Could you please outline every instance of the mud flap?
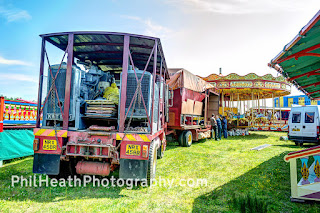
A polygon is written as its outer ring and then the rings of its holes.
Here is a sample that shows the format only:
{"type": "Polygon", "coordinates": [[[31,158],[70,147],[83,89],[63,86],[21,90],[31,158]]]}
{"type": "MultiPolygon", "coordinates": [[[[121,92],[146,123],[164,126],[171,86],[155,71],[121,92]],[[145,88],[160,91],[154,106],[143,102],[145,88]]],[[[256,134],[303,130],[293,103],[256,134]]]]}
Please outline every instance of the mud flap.
{"type": "Polygon", "coordinates": [[[146,179],[147,177],[148,161],[146,160],[142,160],[124,159],[120,159],[120,172],[119,177],[123,179],[140,179],[138,180],[146,179]]]}
{"type": "Polygon", "coordinates": [[[52,175],[57,175],[59,174],[60,166],[60,155],[50,154],[39,154],[35,153],[34,155],[33,168],[33,173],[45,174],[52,175]]]}

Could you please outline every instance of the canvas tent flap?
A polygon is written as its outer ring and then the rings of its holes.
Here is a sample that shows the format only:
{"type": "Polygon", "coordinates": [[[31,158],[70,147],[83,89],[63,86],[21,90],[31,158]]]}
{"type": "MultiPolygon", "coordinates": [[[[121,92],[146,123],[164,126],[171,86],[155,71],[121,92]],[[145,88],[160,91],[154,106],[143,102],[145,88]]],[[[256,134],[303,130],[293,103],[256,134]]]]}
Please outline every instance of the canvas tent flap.
{"type": "Polygon", "coordinates": [[[203,92],[209,89],[215,90],[214,89],[216,88],[214,86],[195,75],[184,69],[169,69],[170,80],[167,80],[167,84],[171,87],[170,88],[174,90],[178,88],[185,88],[198,92],[203,92]]]}

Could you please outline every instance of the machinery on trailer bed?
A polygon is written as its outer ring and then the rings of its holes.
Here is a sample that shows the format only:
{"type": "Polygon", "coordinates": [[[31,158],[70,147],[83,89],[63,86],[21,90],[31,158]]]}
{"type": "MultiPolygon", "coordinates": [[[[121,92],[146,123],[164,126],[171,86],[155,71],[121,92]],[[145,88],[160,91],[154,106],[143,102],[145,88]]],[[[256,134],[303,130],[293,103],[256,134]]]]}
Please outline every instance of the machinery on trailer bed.
{"type": "Polygon", "coordinates": [[[35,129],[33,173],[56,175],[85,174],[107,176],[116,168],[120,168],[119,177],[125,179],[151,179],[155,177],[157,157],[161,158],[166,146],[165,132],[168,115],[168,88],[165,83],[169,77],[160,39],[152,37],[122,33],[102,32],[68,32],[41,35],[42,43],[40,67],[38,101],[38,115],[43,114],[42,126],[40,123],[40,116],[38,116],[35,129]],[[50,65],[46,44],[48,43],[65,52],[60,64],[50,65]]]}

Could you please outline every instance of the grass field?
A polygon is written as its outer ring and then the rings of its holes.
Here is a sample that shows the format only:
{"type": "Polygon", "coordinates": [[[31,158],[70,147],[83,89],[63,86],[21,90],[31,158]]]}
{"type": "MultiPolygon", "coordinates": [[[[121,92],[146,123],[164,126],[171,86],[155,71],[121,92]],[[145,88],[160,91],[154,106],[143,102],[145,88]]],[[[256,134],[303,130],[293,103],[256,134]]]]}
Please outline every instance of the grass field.
{"type": "Polygon", "coordinates": [[[286,153],[303,149],[295,146],[292,142],[278,140],[285,133],[263,132],[257,132],[247,136],[232,137],[221,141],[205,140],[193,144],[191,148],[180,147],[174,143],[169,145],[163,159],[158,160],[157,169],[157,177],[174,181],[172,187],[158,185],[148,188],[140,186],[129,189],[125,187],[95,187],[91,185],[86,187],[43,187],[39,188],[29,187],[11,187],[11,175],[22,175],[26,177],[32,175],[32,157],[22,159],[4,165],[0,170],[0,211],[7,212],[60,212],[64,211],[73,212],[87,212],[91,211],[112,212],[233,212],[242,210],[235,204],[235,200],[241,200],[243,195],[253,197],[257,202],[266,206],[269,212],[320,212],[320,204],[303,204],[290,202],[290,187],[289,164],[284,162],[283,158],[286,153]],[[192,187],[180,186],[180,179],[207,179],[207,186],[196,186],[192,187]],[[249,149],[263,144],[272,144],[272,146],[259,151],[253,151],[249,149]]]}

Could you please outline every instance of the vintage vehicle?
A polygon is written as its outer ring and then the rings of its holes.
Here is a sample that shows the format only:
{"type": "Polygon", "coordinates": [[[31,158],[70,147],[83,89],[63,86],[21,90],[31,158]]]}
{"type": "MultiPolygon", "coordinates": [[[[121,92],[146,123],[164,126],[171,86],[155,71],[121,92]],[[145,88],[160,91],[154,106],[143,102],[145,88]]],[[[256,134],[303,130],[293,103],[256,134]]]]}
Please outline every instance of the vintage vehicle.
{"type": "Polygon", "coordinates": [[[209,121],[212,114],[218,115],[219,103],[219,94],[216,88],[199,77],[184,69],[169,69],[169,73],[171,77],[167,82],[169,87],[172,92],[173,102],[170,102],[168,128],[167,135],[174,136],[170,138],[177,139],[180,145],[186,147],[190,147],[193,141],[197,141],[201,139],[210,138],[211,136],[211,126],[209,121]]]}
{"type": "MultiPolygon", "coordinates": [[[[42,40],[37,115],[43,114],[42,123],[38,115],[34,136],[34,157],[33,172],[55,176],[64,176],[72,174],[84,174],[106,176],[119,167],[119,177],[125,179],[151,179],[155,177],[157,157],[162,158],[166,145],[165,131],[168,114],[168,88],[165,83],[169,76],[161,44],[159,38],[122,33],[104,32],[67,32],[41,35],[42,40]],[[48,50],[57,49],[64,51],[63,57],[60,64],[50,65],[48,50]],[[51,47],[47,48],[48,43],[51,47]]],[[[55,51],[54,56],[59,55],[55,51]]]]}
{"type": "Polygon", "coordinates": [[[288,139],[293,141],[298,145],[303,145],[303,143],[319,143],[320,125],[320,106],[318,105],[314,105],[302,106],[296,105],[298,106],[292,106],[291,111],[289,115],[288,139]]]}

